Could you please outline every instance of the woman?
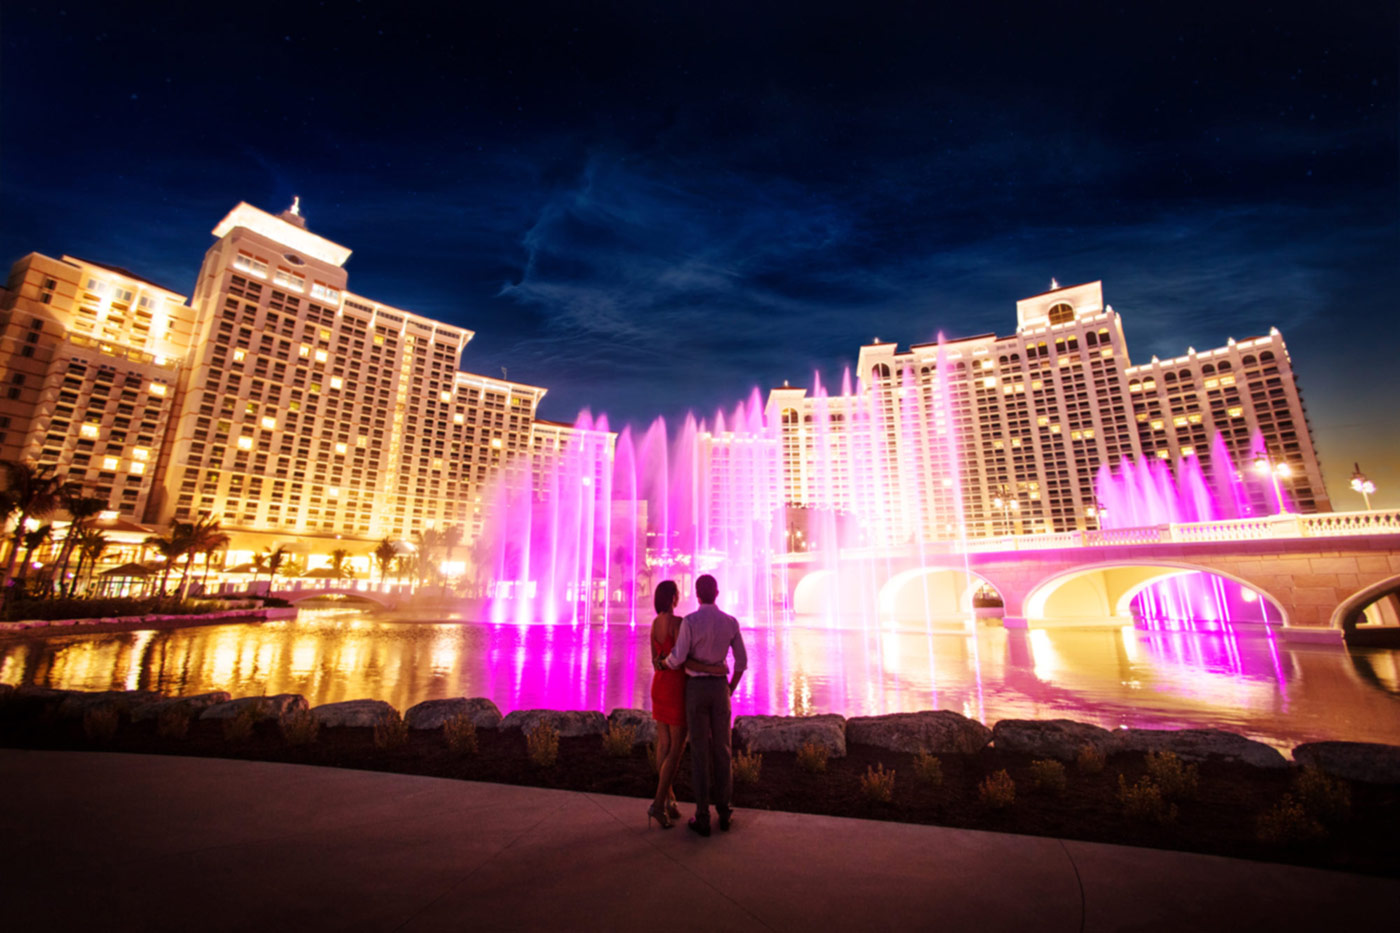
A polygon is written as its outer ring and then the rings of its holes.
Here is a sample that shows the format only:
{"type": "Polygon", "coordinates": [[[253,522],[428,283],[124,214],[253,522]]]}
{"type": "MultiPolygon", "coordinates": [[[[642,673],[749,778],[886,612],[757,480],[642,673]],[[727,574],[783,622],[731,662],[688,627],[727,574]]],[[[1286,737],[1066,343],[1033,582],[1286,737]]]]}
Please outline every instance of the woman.
{"type": "MultiPolygon", "coordinates": [[[[654,673],[651,691],[653,707],[653,717],[657,724],[657,759],[659,775],[656,797],[648,810],[648,826],[654,818],[664,828],[670,828],[680,816],[672,786],[684,748],[686,736],[685,711],[685,669],[658,669],[654,673]]],[[[679,589],[672,580],[660,582],[654,593],[654,607],[657,614],[652,624],[651,645],[653,659],[665,659],[674,648],[681,621],[674,611],[679,601],[679,589]]],[[[712,665],[688,660],[684,666],[690,670],[726,675],[729,671],[724,664],[712,665]]]]}

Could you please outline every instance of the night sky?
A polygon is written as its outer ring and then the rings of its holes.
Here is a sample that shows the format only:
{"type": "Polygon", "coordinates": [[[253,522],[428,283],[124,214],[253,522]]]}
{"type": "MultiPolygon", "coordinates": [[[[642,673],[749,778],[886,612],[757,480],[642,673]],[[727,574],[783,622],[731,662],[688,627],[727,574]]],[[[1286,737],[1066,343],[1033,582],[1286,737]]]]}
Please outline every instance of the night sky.
{"type": "Polygon", "coordinates": [[[1100,279],[1123,320],[1135,362],[1281,329],[1291,348],[1336,507],[1361,507],[1346,485],[1355,459],[1382,488],[1377,504],[1400,505],[1396,310],[1400,287],[1400,190],[1397,186],[1397,7],[1395,3],[1113,5],[907,3],[467,3],[456,12],[347,2],[256,4],[57,3],[6,3],[0,23],[0,258],[7,264],[32,250],[115,263],[188,294],[214,224],[241,199],[276,213],[300,194],[309,228],[351,248],[350,288],[370,297],[476,330],[464,367],[550,388],[541,415],[569,421],[582,406],[633,422],[732,405],[755,387],[837,378],[871,337],[907,343],[1014,329],[1014,302],[1049,286],[1100,279]]]}

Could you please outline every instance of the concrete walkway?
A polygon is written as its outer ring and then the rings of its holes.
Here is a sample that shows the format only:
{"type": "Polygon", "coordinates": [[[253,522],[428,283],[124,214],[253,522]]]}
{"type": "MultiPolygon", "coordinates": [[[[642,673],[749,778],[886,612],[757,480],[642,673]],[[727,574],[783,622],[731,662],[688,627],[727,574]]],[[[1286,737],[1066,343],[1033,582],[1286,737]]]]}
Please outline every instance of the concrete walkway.
{"type": "Polygon", "coordinates": [[[986,931],[1341,929],[1394,924],[1400,881],[1196,855],[962,830],[741,809],[733,831],[704,841],[682,828],[647,830],[642,799],[269,763],[112,754],[0,750],[0,914],[9,930],[491,930],[552,929],[729,930],[928,929],[986,931]]]}

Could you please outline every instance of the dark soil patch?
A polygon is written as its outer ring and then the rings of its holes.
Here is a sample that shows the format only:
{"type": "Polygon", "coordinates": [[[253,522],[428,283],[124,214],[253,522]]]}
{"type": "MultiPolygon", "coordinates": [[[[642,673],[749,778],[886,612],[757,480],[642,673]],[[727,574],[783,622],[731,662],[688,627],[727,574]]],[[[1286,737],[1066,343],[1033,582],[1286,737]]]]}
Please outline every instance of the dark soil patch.
{"type": "MultiPolygon", "coordinates": [[[[1143,755],[1115,755],[1100,774],[1080,774],[1072,763],[1066,765],[1067,787],[1059,794],[1035,791],[1030,774],[1031,757],[985,749],[973,755],[942,755],[943,783],[933,788],[916,779],[912,756],[854,744],[845,759],[830,759],[825,773],[813,774],[798,767],[795,754],[765,752],[757,784],[735,784],[735,808],[780,810],[1046,836],[1198,852],[1400,877],[1400,786],[1351,784],[1352,818],[1317,841],[1292,844],[1263,843],[1256,836],[1258,814],[1274,806],[1291,787],[1294,772],[1218,762],[1201,762],[1199,788],[1193,798],[1177,801],[1179,816],[1162,826],[1128,819],[1118,801],[1119,774],[1132,783],[1147,772],[1143,755]],[[977,786],[986,776],[1004,768],[1016,782],[1015,802],[1001,810],[981,804],[977,786]],[[886,804],[867,800],[860,787],[860,776],[877,763],[897,772],[892,802],[886,804]]],[[[274,723],[259,724],[245,742],[224,740],[221,723],[195,720],[184,740],[160,737],[154,722],[123,722],[111,742],[89,741],[81,721],[59,719],[41,703],[10,701],[0,708],[0,745],[23,748],[108,751],[261,760],[607,793],[638,798],[638,821],[656,786],[644,747],[638,746],[629,758],[607,756],[598,737],[560,739],[558,763],[541,769],[529,760],[520,731],[479,730],[476,755],[454,755],[438,732],[410,732],[408,741],[398,748],[378,749],[371,729],[322,729],[314,745],[289,746],[274,723]]],[[[689,761],[686,757],[675,790],[682,801],[689,800],[689,761]]]]}

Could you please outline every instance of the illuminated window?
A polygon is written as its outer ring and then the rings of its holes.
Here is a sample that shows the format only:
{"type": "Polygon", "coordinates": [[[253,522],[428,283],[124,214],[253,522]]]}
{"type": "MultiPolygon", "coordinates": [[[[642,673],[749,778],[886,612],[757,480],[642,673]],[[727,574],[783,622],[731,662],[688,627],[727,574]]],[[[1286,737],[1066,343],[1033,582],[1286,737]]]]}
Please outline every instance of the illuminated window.
{"type": "Polygon", "coordinates": [[[1061,424],[1051,424],[1050,427],[1050,434],[1061,434],[1061,424]]]}
{"type": "Polygon", "coordinates": [[[1043,427],[1047,426],[1049,423],[1048,416],[1041,416],[1037,418],[1037,422],[1038,426],[1043,427]]]}
{"type": "Polygon", "coordinates": [[[328,360],[328,353],[324,350],[315,350],[315,361],[323,363],[328,360]]]}
{"type": "Polygon", "coordinates": [[[1237,418],[1242,417],[1243,413],[1242,407],[1235,406],[1237,407],[1232,407],[1227,410],[1228,416],[1232,418],[1237,418]]]}
{"type": "Polygon", "coordinates": [[[309,357],[311,353],[311,349],[310,346],[304,344],[299,347],[298,353],[300,357],[305,358],[309,357]]]}
{"type": "Polygon", "coordinates": [[[267,267],[266,263],[258,261],[248,254],[240,252],[235,258],[234,262],[234,266],[249,273],[262,278],[266,278],[267,271],[267,267]]]}
{"type": "Polygon", "coordinates": [[[146,463],[137,461],[131,464],[129,470],[130,474],[139,475],[144,474],[146,470],[146,463]]]}
{"type": "Polygon", "coordinates": [[[165,384],[157,383],[151,383],[149,386],[149,390],[150,394],[161,397],[166,396],[168,388],[165,384]]]}
{"type": "Polygon", "coordinates": [[[277,426],[277,422],[275,417],[268,416],[261,419],[261,426],[267,430],[275,430],[277,426]]]}
{"type": "Polygon", "coordinates": [[[1234,386],[1236,381],[1234,375],[1225,375],[1220,377],[1220,384],[1224,386],[1234,386]]]}
{"type": "Polygon", "coordinates": [[[500,438],[494,438],[490,440],[490,445],[492,448],[499,449],[502,447],[502,442],[500,438]]]}
{"type": "Polygon", "coordinates": [[[105,457],[102,462],[104,470],[112,471],[116,470],[119,464],[118,458],[114,457],[105,457]]]}
{"type": "Polygon", "coordinates": [[[332,338],[332,331],[323,327],[319,332],[320,339],[328,341],[332,338]]]}
{"type": "Polygon", "coordinates": [[[243,348],[234,349],[233,356],[233,360],[236,362],[240,362],[244,360],[246,356],[246,352],[243,348]]]}
{"type": "Polygon", "coordinates": [[[1105,347],[1100,350],[1101,357],[1105,358],[1109,358],[1113,356],[1113,351],[1111,347],[1105,347]]]}
{"type": "Polygon", "coordinates": [[[1187,419],[1190,424],[1200,424],[1202,420],[1202,415],[1198,413],[1189,415],[1187,419]]]}
{"type": "Polygon", "coordinates": [[[335,446],[335,452],[338,454],[345,454],[347,451],[347,445],[344,443],[337,443],[335,446]]]}
{"type": "Polygon", "coordinates": [[[1153,431],[1160,431],[1164,429],[1164,421],[1160,419],[1153,419],[1150,424],[1153,431]]]}
{"type": "Polygon", "coordinates": [[[373,344],[377,346],[381,346],[385,343],[384,335],[376,334],[373,339],[373,344]]]}
{"type": "Polygon", "coordinates": [[[1031,386],[1032,390],[1041,390],[1043,387],[1043,382],[1040,380],[1032,380],[1031,386]]]}
{"type": "Polygon", "coordinates": [[[445,402],[450,402],[452,397],[451,391],[441,391],[440,394],[440,401],[445,402]]]}
{"type": "Polygon", "coordinates": [[[1216,378],[1211,378],[1204,380],[1204,387],[1208,390],[1217,388],[1219,384],[1219,380],[1216,378]]]}
{"type": "Polygon", "coordinates": [[[464,424],[464,415],[460,413],[454,415],[454,423],[459,425],[464,424]]]}
{"type": "Polygon", "coordinates": [[[237,447],[241,450],[251,450],[253,446],[253,437],[245,435],[239,437],[237,440],[237,447]]]}
{"type": "Polygon", "coordinates": [[[299,292],[304,291],[304,277],[293,274],[283,270],[278,270],[274,276],[274,282],[277,284],[299,292]]]}
{"type": "Polygon", "coordinates": [[[355,442],[357,448],[366,448],[368,444],[368,435],[358,435],[355,442]]]}
{"type": "Polygon", "coordinates": [[[134,459],[144,461],[148,459],[149,455],[149,448],[138,447],[133,450],[132,455],[134,459]]]}
{"type": "Polygon", "coordinates": [[[327,490],[327,494],[329,498],[338,498],[340,494],[340,490],[339,487],[329,487],[327,490]]]}
{"type": "Polygon", "coordinates": [[[1156,450],[1156,456],[1161,459],[1169,459],[1170,455],[1168,450],[1156,450]]]}
{"type": "Polygon", "coordinates": [[[980,365],[983,370],[988,370],[993,368],[994,364],[992,360],[988,359],[982,360],[980,365]]]}
{"type": "Polygon", "coordinates": [[[1181,453],[1182,457],[1190,457],[1195,455],[1195,447],[1191,445],[1181,447],[1181,453]]]}
{"type": "Polygon", "coordinates": [[[1184,427],[1188,423],[1186,416],[1176,416],[1173,420],[1174,426],[1179,427],[1184,427]]]}
{"type": "Polygon", "coordinates": [[[332,303],[339,303],[340,299],[340,294],[338,290],[329,287],[318,282],[313,284],[311,292],[312,297],[332,303]]]}
{"type": "Polygon", "coordinates": [[[96,438],[99,434],[99,425],[92,423],[83,423],[80,428],[80,436],[84,438],[96,438]]]}
{"type": "Polygon", "coordinates": [[[332,376],[330,380],[330,386],[334,389],[339,389],[343,387],[343,379],[338,376],[332,376]]]}
{"type": "Polygon", "coordinates": [[[432,461],[432,469],[436,471],[442,470],[443,466],[443,460],[440,458],[434,458],[432,461]]]}
{"type": "Polygon", "coordinates": [[[994,388],[997,384],[997,378],[994,376],[984,377],[983,384],[985,388],[994,388]]]}

